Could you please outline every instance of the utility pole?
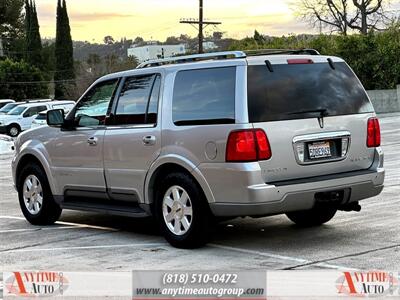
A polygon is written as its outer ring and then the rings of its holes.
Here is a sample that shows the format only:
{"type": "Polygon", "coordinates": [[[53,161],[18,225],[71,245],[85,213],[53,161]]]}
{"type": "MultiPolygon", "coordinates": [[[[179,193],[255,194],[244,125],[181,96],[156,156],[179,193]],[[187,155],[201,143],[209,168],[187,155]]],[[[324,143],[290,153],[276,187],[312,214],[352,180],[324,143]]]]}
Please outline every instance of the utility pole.
{"type": "Polygon", "coordinates": [[[198,25],[198,29],[199,33],[198,37],[199,39],[199,52],[200,54],[204,52],[203,47],[204,35],[203,30],[209,25],[219,25],[222,23],[220,22],[204,21],[204,11],[203,0],[199,0],[199,19],[181,19],[180,22],[182,24],[198,25]]]}

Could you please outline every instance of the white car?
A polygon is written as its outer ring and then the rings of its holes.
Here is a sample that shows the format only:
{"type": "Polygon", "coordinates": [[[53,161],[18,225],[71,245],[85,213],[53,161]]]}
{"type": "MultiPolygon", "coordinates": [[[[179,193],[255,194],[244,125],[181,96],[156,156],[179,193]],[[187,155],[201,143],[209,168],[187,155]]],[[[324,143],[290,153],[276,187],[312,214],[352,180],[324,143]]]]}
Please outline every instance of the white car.
{"type": "Polygon", "coordinates": [[[10,99],[0,99],[0,109],[4,107],[6,105],[10,103],[15,103],[15,101],[10,99]]]}
{"type": "MultiPolygon", "coordinates": [[[[37,116],[32,122],[31,128],[33,129],[39,127],[47,125],[47,109],[46,111],[40,112],[37,116]]],[[[64,114],[66,115],[68,114],[70,110],[66,109],[64,109],[64,114]]]]}
{"type": "Polygon", "coordinates": [[[4,115],[0,115],[0,133],[5,133],[12,137],[16,137],[23,131],[31,128],[32,122],[40,112],[53,109],[70,109],[74,107],[75,103],[74,101],[51,101],[47,102],[30,102],[23,104],[18,105],[6,114],[4,115]]]}

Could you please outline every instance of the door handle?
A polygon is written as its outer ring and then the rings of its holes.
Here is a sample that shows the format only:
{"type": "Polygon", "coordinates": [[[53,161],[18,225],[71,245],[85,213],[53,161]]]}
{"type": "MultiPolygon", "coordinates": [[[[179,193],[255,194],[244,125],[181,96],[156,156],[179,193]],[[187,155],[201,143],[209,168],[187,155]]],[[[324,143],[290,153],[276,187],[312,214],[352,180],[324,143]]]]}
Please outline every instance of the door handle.
{"type": "Polygon", "coordinates": [[[90,146],[96,146],[98,141],[98,138],[94,137],[90,137],[87,141],[90,146]]]}
{"type": "Polygon", "coordinates": [[[145,136],[143,139],[143,141],[144,145],[149,146],[154,145],[156,142],[156,137],[154,136],[145,136]]]}

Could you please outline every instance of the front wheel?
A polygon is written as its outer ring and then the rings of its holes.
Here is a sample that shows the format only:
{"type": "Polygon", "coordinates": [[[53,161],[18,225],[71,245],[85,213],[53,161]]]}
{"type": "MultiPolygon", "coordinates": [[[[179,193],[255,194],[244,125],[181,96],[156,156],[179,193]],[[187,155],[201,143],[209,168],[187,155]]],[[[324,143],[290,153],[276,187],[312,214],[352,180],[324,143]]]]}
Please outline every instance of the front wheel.
{"type": "Polygon", "coordinates": [[[162,181],[157,192],[155,205],[156,215],[160,228],[166,239],[171,245],[178,248],[189,249],[201,247],[206,244],[209,238],[213,222],[211,213],[204,195],[199,187],[190,176],[183,173],[174,173],[166,176],[162,181]]]}
{"type": "Polygon", "coordinates": [[[20,207],[26,219],[33,225],[50,225],[56,222],[59,218],[62,211],[58,204],[54,200],[45,172],[36,164],[32,164],[24,167],[19,175],[18,192],[20,207]]]}
{"type": "Polygon", "coordinates": [[[337,208],[327,207],[315,207],[310,210],[293,212],[286,214],[289,219],[297,225],[303,227],[308,227],[319,226],[330,221],[335,215],[337,211],[337,208]]]}
{"type": "Polygon", "coordinates": [[[21,130],[19,126],[15,124],[14,124],[7,126],[7,131],[8,135],[12,137],[16,137],[20,134],[21,130]]]}

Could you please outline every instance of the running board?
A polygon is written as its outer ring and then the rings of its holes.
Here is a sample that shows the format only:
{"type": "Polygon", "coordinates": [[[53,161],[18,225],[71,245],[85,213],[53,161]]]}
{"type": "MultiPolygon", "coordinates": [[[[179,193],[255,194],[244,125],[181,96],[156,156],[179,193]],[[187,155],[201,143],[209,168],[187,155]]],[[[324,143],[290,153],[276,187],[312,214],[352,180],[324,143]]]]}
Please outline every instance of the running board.
{"type": "Polygon", "coordinates": [[[76,197],[64,199],[60,204],[63,209],[67,209],[81,211],[88,211],[108,214],[113,215],[141,218],[149,217],[149,214],[145,210],[140,207],[138,203],[131,203],[122,201],[108,200],[86,199],[74,198],[76,197]]]}

